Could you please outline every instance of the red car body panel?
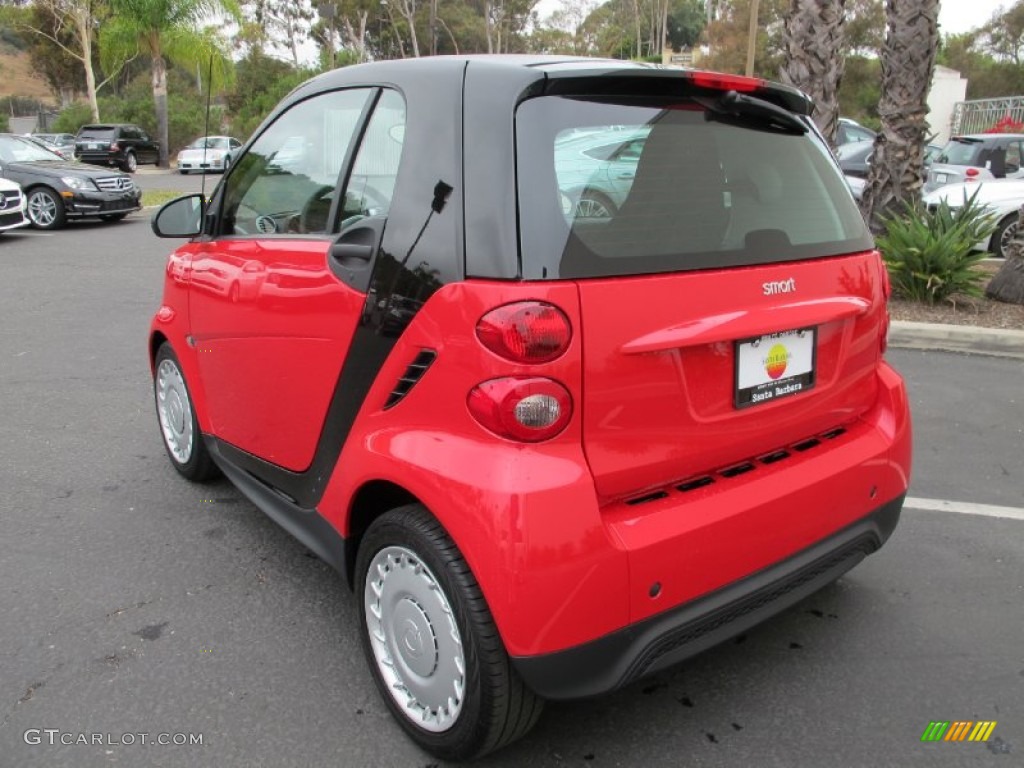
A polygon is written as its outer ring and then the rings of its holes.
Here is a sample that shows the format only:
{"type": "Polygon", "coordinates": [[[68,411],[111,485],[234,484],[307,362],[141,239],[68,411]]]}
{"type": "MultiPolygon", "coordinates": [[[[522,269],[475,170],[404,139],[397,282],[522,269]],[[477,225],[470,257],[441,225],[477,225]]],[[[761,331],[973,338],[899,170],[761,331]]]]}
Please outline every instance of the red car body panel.
{"type": "Polygon", "coordinates": [[[866,411],[876,399],[875,371],[880,355],[879,340],[885,311],[876,252],[840,258],[693,273],[580,282],[587,372],[584,405],[584,445],[601,500],[612,499],[735,463],[845,423],[866,411]],[[811,390],[740,410],[734,406],[734,341],[775,332],[811,327],[817,328],[816,383],[811,390]],[[792,278],[800,293],[764,295],[763,284],[792,278]]]}
{"type": "Polygon", "coordinates": [[[290,240],[286,249],[272,239],[227,239],[199,245],[192,251],[191,279],[208,272],[235,272],[234,282],[244,284],[245,275],[235,264],[260,265],[258,290],[221,291],[191,290],[189,308],[200,374],[206,386],[214,434],[241,449],[296,472],[306,468],[311,461],[338,376],[366,298],[338,281],[327,268],[328,242],[322,239],[290,240]]]}

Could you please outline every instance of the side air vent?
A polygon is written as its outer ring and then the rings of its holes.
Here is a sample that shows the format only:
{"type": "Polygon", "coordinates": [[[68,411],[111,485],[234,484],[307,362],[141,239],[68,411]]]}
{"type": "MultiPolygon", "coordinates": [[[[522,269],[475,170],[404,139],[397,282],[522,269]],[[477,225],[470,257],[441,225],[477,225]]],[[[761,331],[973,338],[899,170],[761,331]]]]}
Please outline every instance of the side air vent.
{"type": "Polygon", "coordinates": [[[668,493],[663,491],[658,491],[656,492],[650,493],[626,500],[625,504],[632,506],[654,501],[668,497],[668,493]]]}
{"type": "Polygon", "coordinates": [[[712,484],[715,480],[710,476],[703,476],[685,482],[675,487],[681,492],[686,492],[698,489],[712,484]]]}
{"type": "Polygon", "coordinates": [[[409,365],[402,376],[398,380],[385,403],[383,409],[387,410],[393,407],[406,397],[411,390],[420,380],[436,358],[436,351],[423,348],[409,365]]]}

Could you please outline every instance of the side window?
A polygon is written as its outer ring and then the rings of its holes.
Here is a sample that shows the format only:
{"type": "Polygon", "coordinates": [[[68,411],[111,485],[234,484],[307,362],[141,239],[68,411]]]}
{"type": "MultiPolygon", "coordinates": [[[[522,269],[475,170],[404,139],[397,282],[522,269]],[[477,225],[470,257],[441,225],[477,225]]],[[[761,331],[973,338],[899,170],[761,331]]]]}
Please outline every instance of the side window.
{"type": "Polygon", "coordinates": [[[263,132],[235,164],[234,171],[226,178],[220,227],[221,235],[292,234],[324,234],[327,230],[327,219],[344,159],[362,112],[373,90],[361,88],[324,93],[294,105],[263,132]]]}
{"type": "Polygon", "coordinates": [[[368,124],[347,185],[342,213],[342,227],[350,217],[387,215],[394,193],[404,136],[406,113],[404,100],[396,91],[384,90],[368,124]]]}
{"type": "Polygon", "coordinates": [[[1021,162],[1021,143],[1018,141],[1013,141],[1007,146],[1005,160],[1005,169],[1007,174],[1011,173],[1015,173],[1020,170],[1021,162]]]}

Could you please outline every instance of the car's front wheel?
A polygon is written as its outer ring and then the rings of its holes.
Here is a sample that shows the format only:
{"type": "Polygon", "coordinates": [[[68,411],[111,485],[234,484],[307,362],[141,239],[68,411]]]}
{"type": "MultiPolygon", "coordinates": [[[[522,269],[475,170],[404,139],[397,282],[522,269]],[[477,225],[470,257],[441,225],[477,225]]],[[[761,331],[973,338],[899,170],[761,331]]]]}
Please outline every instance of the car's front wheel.
{"type": "Polygon", "coordinates": [[[478,585],[462,555],[438,521],[422,505],[414,504],[386,512],[369,527],[359,548],[356,569],[362,643],[377,686],[394,717],[420,747],[444,760],[467,760],[484,755],[523,736],[538,719],[544,702],[528,689],[513,668],[478,585]]]}
{"type": "Polygon", "coordinates": [[[1019,218],[1019,214],[1015,212],[1001,221],[993,234],[991,242],[991,250],[994,255],[999,258],[1005,258],[1008,254],[1010,244],[1017,230],[1019,218]]]}
{"type": "Polygon", "coordinates": [[[50,230],[58,229],[65,225],[66,217],[65,208],[63,202],[57,193],[46,187],[38,187],[29,191],[27,197],[27,214],[32,226],[39,229],[50,230]]]}
{"type": "Polygon", "coordinates": [[[159,347],[155,360],[154,392],[158,420],[164,445],[172,464],[181,475],[194,482],[203,482],[217,476],[218,471],[205,445],[192,402],[189,389],[177,358],[169,344],[165,342],[159,347]]]}

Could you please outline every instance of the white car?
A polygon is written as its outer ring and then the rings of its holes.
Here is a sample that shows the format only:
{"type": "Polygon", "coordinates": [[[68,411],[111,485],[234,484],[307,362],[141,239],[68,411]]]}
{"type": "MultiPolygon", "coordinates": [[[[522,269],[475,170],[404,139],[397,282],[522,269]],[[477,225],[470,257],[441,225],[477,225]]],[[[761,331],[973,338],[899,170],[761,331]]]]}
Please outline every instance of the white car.
{"type": "Polygon", "coordinates": [[[186,174],[193,170],[205,171],[216,171],[225,172],[230,166],[233,158],[241,147],[241,142],[237,139],[227,136],[208,136],[197,139],[179,152],[177,158],[177,166],[180,174],[186,174]]]}
{"type": "Polygon", "coordinates": [[[998,257],[1005,257],[1007,248],[1017,228],[1019,212],[1024,202],[1024,179],[994,179],[981,182],[956,183],[944,186],[925,195],[923,201],[927,206],[938,205],[943,199],[953,208],[960,207],[977,191],[977,202],[987,206],[997,218],[998,222],[997,228],[987,242],[978,245],[979,250],[986,250],[998,257]]]}
{"type": "Polygon", "coordinates": [[[0,178],[0,233],[13,229],[29,225],[29,219],[25,216],[26,206],[25,197],[19,184],[4,178],[0,178]]]}

